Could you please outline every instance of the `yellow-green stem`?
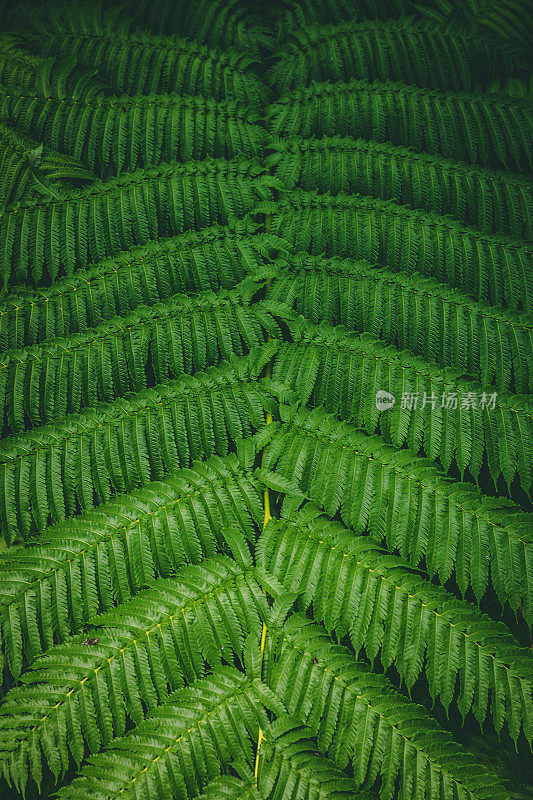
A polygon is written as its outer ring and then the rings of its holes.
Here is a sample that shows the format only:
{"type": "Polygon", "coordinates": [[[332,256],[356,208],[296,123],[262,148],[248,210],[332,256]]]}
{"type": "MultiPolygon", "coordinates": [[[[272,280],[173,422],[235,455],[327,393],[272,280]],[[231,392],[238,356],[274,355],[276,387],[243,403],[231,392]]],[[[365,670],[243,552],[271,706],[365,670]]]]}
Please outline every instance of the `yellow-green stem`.
{"type": "MultiPolygon", "coordinates": [[[[260,726],[258,737],[256,752],[254,774],[254,781],[257,788],[258,785],[259,759],[260,749],[264,736],[260,726]]],[[[263,531],[271,518],[270,507],[270,500],[269,489],[266,487],[264,491],[264,510],[263,531]]],[[[262,677],[262,668],[264,652],[266,643],[267,627],[265,622],[263,622],[260,650],[260,677],[262,677]]],[[[265,215],[265,230],[268,231],[270,227],[271,215],[265,215]]],[[[271,413],[267,411],[266,420],[266,425],[270,424],[273,420],[271,413]]],[[[266,371],[268,377],[271,373],[271,363],[268,363],[266,371]]],[[[270,282],[271,281],[267,281],[267,288],[270,282]]]]}

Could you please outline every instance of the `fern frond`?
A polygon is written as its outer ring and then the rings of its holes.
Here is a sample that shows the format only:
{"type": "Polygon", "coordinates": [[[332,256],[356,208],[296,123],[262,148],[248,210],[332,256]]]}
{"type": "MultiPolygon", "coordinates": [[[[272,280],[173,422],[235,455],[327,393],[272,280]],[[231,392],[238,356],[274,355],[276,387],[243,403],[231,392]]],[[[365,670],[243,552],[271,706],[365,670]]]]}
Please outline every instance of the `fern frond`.
{"type": "Polygon", "coordinates": [[[258,117],[243,105],[175,94],[161,95],[85,98],[58,100],[51,98],[36,98],[28,93],[11,91],[0,94],[0,114],[29,135],[36,136],[61,152],[76,157],[102,177],[115,175],[141,167],[156,166],[161,162],[184,161],[209,157],[260,156],[266,133],[257,123],[258,117]]]}
{"type": "Polygon", "coordinates": [[[77,512],[108,501],[113,495],[145,484],[196,460],[213,454],[226,455],[230,445],[249,435],[264,422],[263,408],[268,407],[268,398],[256,379],[277,348],[277,342],[271,342],[243,358],[196,375],[183,378],[65,418],[53,426],[39,428],[24,435],[5,438],[0,444],[0,484],[5,490],[0,495],[0,531],[9,543],[20,535],[25,538],[45,529],[50,521],[58,522],[77,512]]]}
{"type": "Polygon", "coordinates": [[[350,20],[361,19],[384,19],[391,17],[399,16],[407,11],[410,5],[408,0],[282,0],[277,16],[278,22],[278,39],[283,40],[294,30],[305,26],[314,25],[334,24],[350,20]]]}
{"type": "Polygon", "coordinates": [[[104,800],[141,797],[145,800],[157,800],[160,786],[164,795],[182,800],[196,797],[205,784],[217,777],[235,761],[249,764],[253,759],[253,744],[259,728],[266,729],[268,725],[267,709],[279,710],[279,706],[263,684],[257,680],[250,680],[236,670],[224,669],[173,694],[165,704],[123,739],[118,741],[103,754],[90,759],[78,778],[59,792],[58,797],[64,800],[104,800]]]}
{"type": "Polygon", "coordinates": [[[94,174],[88,170],[76,159],[51,150],[27,136],[22,136],[15,128],[0,122],[0,196],[4,202],[11,203],[39,196],[39,188],[49,186],[52,192],[62,192],[66,189],[78,186],[95,178],[94,174]]]}
{"type": "MultiPolygon", "coordinates": [[[[191,634],[190,648],[205,645],[200,619],[205,627],[204,635],[213,636],[204,604],[216,607],[215,597],[220,594],[224,606],[239,599],[235,590],[224,598],[223,581],[213,575],[213,582],[206,580],[203,589],[185,585],[159,592],[155,588],[145,599],[145,616],[125,618],[123,630],[99,631],[99,644],[86,646],[75,641],[61,646],[38,661],[43,682],[32,685],[30,672],[23,687],[12,690],[2,707],[6,715],[9,710],[20,727],[8,726],[9,717],[1,715],[0,744],[4,770],[16,787],[23,790],[29,777],[41,785],[43,759],[56,778],[65,774],[70,753],[79,766],[85,749],[94,754],[105,744],[107,750],[84,768],[94,775],[98,764],[98,781],[90,780],[92,798],[117,797],[120,784],[126,791],[130,781],[139,780],[135,787],[143,798],[156,798],[155,773],[161,778],[166,765],[169,779],[177,780],[183,769],[188,783],[195,777],[196,794],[207,781],[215,777],[235,756],[250,760],[252,745],[249,734],[255,735],[258,723],[266,725],[268,721],[263,704],[268,696],[242,673],[228,667],[168,697],[167,686],[178,688],[183,680],[177,655],[180,648],[187,659],[189,642],[182,636],[191,634]],[[124,735],[127,716],[138,724],[123,740],[113,741],[114,734],[124,735]],[[190,748],[200,756],[196,760],[192,753],[183,760],[177,756],[190,748]],[[69,645],[76,662],[69,664],[67,657],[69,645]],[[122,763],[118,787],[116,767],[122,763]],[[157,709],[158,699],[169,701],[157,709]],[[144,721],[145,709],[151,715],[144,721]],[[111,704],[106,693],[111,690],[111,704]]],[[[256,609],[240,605],[240,612],[259,619],[256,609]]],[[[175,793],[168,785],[167,797],[188,798],[188,793],[175,793]]],[[[253,600],[242,577],[240,583],[247,600],[253,600]]],[[[215,617],[221,630],[224,626],[218,612],[215,617]]],[[[69,796],[68,788],[58,796],[69,796]]],[[[83,778],[73,784],[79,788],[83,778]]]]}
{"type": "Polygon", "coordinates": [[[359,139],[335,137],[320,139],[289,138],[277,141],[269,147],[275,151],[267,160],[275,175],[290,189],[298,188],[325,192],[367,195],[451,216],[468,225],[475,225],[487,233],[502,233],[526,239],[533,239],[533,185],[522,176],[492,171],[424,153],[414,153],[408,148],[359,139]]]}
{"type": "Polygon", "coordinates": [[[357,791],[357,784],[337,767],[333,761],[320,755],[312,730],[289,717],[284,716],[272,723],[266,730],[265,743],[260,751],[258,788],[261,797],[270,800],[289,800],[293,798],[309,800],[375,800],[375,796],[365,792],[357,791]]]}
{"type": "Polygon", "coordinates": [[[268,73],[267,80],[279,94],[307,85],[313,80],[345,81],[350,78],[399,81],[435,89],[470,90],[476,87],[486,88],[490,81],[503,75],[522,76],[527,70],[526,49],[515,48],[495,37],[480,34],[470,35],[464,31],[447,28],[410,17],[398,19],[351,21],[330,25],[307,26],[291,33],[287,40],[277,53],[277,62],[268,73]]]}
{"type": "Polygon", "coordinates": [[[100,94],[107,88],[94,69],[80,68],[75,59],[67,57],[60,59],[53,57],[46,58],[41,54],[35,54],[30,52],[19,37],[6,33],[0,33],[0,82],[3,90],[22,91],[42,97],[49,97],[63,99],[84,96],[88,97],[100,94]]]}
{"type": "MultiPolygon", "coordinates": [[[[314,506],[306,506],[298,513],[291,512],[290,518],[270,522],[261,536],[256,551],[258,565],[275,576],[289,591],[298,592],[303,606],[313,608],[313,615],[340,638],[348,635],[356,654],[363,648],[371,659],[379,658],[385,670],[393,663],[410,689],[422,671],[426,673],[432,698],[439,697],[445,708],[450,708],[458,681],[457,704],[464,718],[471,709],[481,726],[489,712],[499,733],[505,721],[515,742],[522,728],[530,743],[533,737],[533,656],[527,648],[521,648],[502,623],[494,622],[471,604],[458,600],[442,588],[415,574],[412,566],[382,549],[368,536],[358,537],[342,526],[320,515],[314,506]]],[[[430,736],[444,758],[445,744],[430,736]]],[[[364,758],[359,767],[359,781],[364,778],[364,758]]],[[[344,747],[354,740],[343,732],[344,747]]],[[[340,762],[345,765],[349,756],[345,750],[340,762]]],[[[384,778],[387,783],[394,778],[394,773],[384,778]]],[[[303,668],[302,656],[297,663],[303,668]]],[[[455,754],[458,767],[461,759],[455,754]]],[[[361,755],[357,746],[355,756],[361,755]]],[[[385,695],[383,688],[377,694],[385,695]]]]}
{"type": "Polygon", "coordinates": [[[444,584],[454,572],[457,583],[463,593],[471,586],[478,600],[483,598],[490,580],[501,602],[522,613],[529,624],[533,623],[533,515],[522,512],[519,506],[507,499],[487,497],[470,484],[451,481],[431,462],[409,451],[391,448],[378,436],[367,436],[320,409],[309,411],[280,406],[283,423],[279,428],[274,422],[256,434],[266,446],[263,457],[263,467],[290,480],[332,517],[339,513],[344,523],[360,534],[366,531],[380,541],[385,539],[390,550],[396,550],[416,567],[423,560],[429,572],[444,584]]]}
{"type": "MultiPolygon", "coordinates": [[[[319,749],[333,758],[340,769],[345,769],[351,762],[356,783],[373,785],[380,777],[380,796],[386,798],[397,797],[403,800],[423,800],[430,797],[443,800],[454,797],[473,798],[491,796],[486,786],[480,791],[479,777],[488,778],[487,767],[461,748],[429,715],[427,711],[398,692],[386,677],[371,673],[367,666],[357,662],[346,648],[335,645],[320,627],[301,614],[293,614],[278,633],[274,631],[273,673],[268,683],[290,713],[312,729],[317,737],[319,749]]],[[[494,797],[500,797],[503,790],[496,775],[492,775],[494,797]]],[[[527,686],[533,709],[532,683],[527,686]]]]}
{"type": "Polygon", "coordinates": [[[248,279],[232,291],[206,292],[190,298],[186,295],[175,295],[165,302],[151,307],[139,306],[129,315],[114,318],[85,333],[22,350],[8,351],[0,357],[0,423],[17,432],[51,422],[101,402],[108,402],[131,391],[141,391],[154,381],[158,384],[215,366],[222,360],[242,355],[266,342],[268,338],[281,339],[282,334],[274,315],[260,303],[251,300],[265,282],[248,279]]]}
{"type": "Polygon", "coordinates": [[[225,546],[220,531],[229,526],[238,526],[248,541],[255,541],[255,528],[263,519],[259,484],[250,473],[240,468],[234,455],[229,455],[223,460],[216,457],[194,464],[192,469],[178,471],[172,476],[122,497],[96,510],[47,529],[32,547],[9,550],[0,560],[0,619],[7,666],[14,677],[19,677],[24,662],[31,662],[35,657],[79,630],[100,612],[110,610],[114,604],[123,602],[158,576],[167,577],[187,563],[199,563],[225,546]]]}
{"type": "Polygon", "coordinates": [[[82,65],[95,68],[117,94],[154,94],[170,92],[208,97],[218,100],[237,100],[257,109],[268,101],[268,88],[254,70],[255,61],[251,56],[236,49],[223,50],[174,36],[155,35],[141,30],[78,30],[72,33],[63,27],[59,19],[55,26],[49,26],[31,39],[33,46],[45,56],[55,55],[72,56],[82,65]]]}
{"type": "Polygon", "coordinates": [[[31,291],[21,288],[8,294],[0,305],[0,350],[16,349],[83,332],[117,315],[127,315],[140,304],[153,305],[179,292],[194,293],[233,287],[249,273],[260,269],[284,245],[281,241],[259,232],[259,226],[248,220],[231,219],[226,226],[215,225],[196,231],[188,231],[175,237],[150,242],[144,247],[134,248],[90,267],[87,271],[77,270],[71,278],[56,281],[51,287],[31,291]]]}
{"type": "Polygon", "coordinates": [[[205,788],[201,795],[198,796],[197,800],[262,800],[261,796],[254,784],[253,777],[250,773],[247,778],[243,780],[231,777],[224,777],[210,782],[205,788]]]}
{"type": "Polygon", "coordinates": [[[533,165],[533,110],[529,104],[514,98],[481,94],[441,92],[390,81],[351,80],[345,83],[314,83],[311,87],[295,90],[274,102],[266,112],[270,131],[276,136],[349,136],[408,146],[418,151],[499,169],[531,172],[533,165]]]}
{"type": "Polygon", "coordinates": [[[521,239],[483,233],[472,227],[462,226],[451,218],[372,198],[339,194],[334,196],[296,190],[276,204],[265,205],[265,211],[272,213],[271,232],[288,240],[296,250],[306,250],[315,255],[322,254],[358,258],[381,263],[393,271],[418,272],[447,283],[473,295],[476,299],[506,306],[514,310],[533,311],[533,248],[521,239]]]}
{"type": "Polygon", "coordinates": [[[205,159],[184,164],[161,164],[156,168],[136,171],[74,192],[59,200],[33,201],[7,206],[0,217],[0,273],[5,285],[14,277],[40,282],[44,274],[53,281],[60,273],[69,275],[78,268],[162,236],[176,235],[185,231],[227,221],[234,216],[241,217],[261,201],[272,196],[272,189],[279,184],[256,160],[205,159]]]}
{"type": "Polygon", "coordinates": [[[224,49],[235,47],[256,57],[260,56],[262,50],[271,49],[272,37],[263,19],[254,6],[240,0],[202,0],[176,3],[171,0],[130,0],[127,4],[128,9],[134,16],[139,26],[148,28],[155,33],[176,35],[193,39],[209,46],[224,49]]]}
{"type": "Polygon", "coordinates": [[[497,0],[470,0],[466,3],[455,0],[426,0],[416,5],[417,11],[421,14],[442,24],[452,24],[466,26],[471,30],[484,29],[503,38],[529,45],[532,32],[533,34],[531,15],[528,0],[512,0],[512,2],[497,0]]]}
{"type": "Polygon", "coordinates": [[[525,491],[530,492],[533,482],[533,402],[529,396],[486,392],[482,385],[466,380],[453,371],[439,369],[366,333],[355,337],[341,327],[315,326],[303,320],[298,341],[281,345],[276,355],[273,368],[273,378],[296,392],[303,403],[323,404],[328,411],[335,413],[371,434],[379,429],[386,440],[398,447],[407,446],[416,453],[421,449],[433,460],[438,459],[447,472],[454,458],[462,475],[468,470],[477,480],[485,454],[495,483],[501,473],[509,487],[517,474],[525,491]],[[389,393],[396,401],[392,408],[381,410],[375,401],[380,391],[389,393]]]}
{"type": "MultiPolygon", "coordinates": [[[[533,390],[533,323],[529,317],[476,301],[452,288],[417,274],[394,273],[366,262],[306,255],[302,252],[280,257],[268,267],[270,281],[266,299],[278,303],[286,303],[314,323],[342,324],[351,330],[366,331],[390,343],[395,343],[423,358],[468,374],[485,386],[493,383],[499,389],[511,389],[519,393],[533,390]]],[[[265,267],[260,266],[260,274],[265,274],[265,267]]]]}

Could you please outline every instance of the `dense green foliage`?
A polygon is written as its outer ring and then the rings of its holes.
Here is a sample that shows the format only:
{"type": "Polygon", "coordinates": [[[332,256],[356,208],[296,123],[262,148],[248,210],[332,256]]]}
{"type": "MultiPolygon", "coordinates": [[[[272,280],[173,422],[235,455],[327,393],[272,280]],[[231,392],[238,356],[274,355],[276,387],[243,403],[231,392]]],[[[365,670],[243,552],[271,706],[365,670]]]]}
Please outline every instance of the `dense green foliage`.
{"type": "Polygon", "coordinates": [[[93,800],[522,800],[533,793],[533,504],[533,122],[527,4],[522,0],[280,0],[267,5],[251,0],[45,0],[0,7],[0,526],[0,626],[3,667],[0,690],[0,798],[93,800]]]}

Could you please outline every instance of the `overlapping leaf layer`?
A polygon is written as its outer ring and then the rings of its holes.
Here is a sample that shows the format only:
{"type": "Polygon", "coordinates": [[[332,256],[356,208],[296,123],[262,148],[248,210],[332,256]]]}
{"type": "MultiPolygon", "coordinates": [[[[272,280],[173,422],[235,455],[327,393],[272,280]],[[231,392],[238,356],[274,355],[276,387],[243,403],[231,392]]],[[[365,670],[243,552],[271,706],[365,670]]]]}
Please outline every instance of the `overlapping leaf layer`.
{"type": "Polygon", "coordinates": [[[449,0],[281,0],[267,5],[251,0],[53,0],[10,6],[0,38],[0,537],[0,632],[4,667],[0,692],[0,796],[89,800],[512,800],[528,796],[533,734],[533,512],[533,181],[533,121],[526,3],[449,0]]]}

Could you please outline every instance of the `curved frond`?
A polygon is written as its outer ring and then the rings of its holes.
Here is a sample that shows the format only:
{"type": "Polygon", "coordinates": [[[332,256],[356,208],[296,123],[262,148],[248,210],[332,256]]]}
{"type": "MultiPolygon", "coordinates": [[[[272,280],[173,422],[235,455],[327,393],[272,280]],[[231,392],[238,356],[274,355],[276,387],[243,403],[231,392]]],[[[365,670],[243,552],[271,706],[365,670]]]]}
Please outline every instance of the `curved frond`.
{"type": "Polygon", "coordinates": [[[127,6],[140,26],[149,28],[152,32],[183,36],[214,47],[226,48],[235,47],[258,57],[263,49],[271,49],[271,34],[258,10],[252,5],[241,0],[182,0],[178,5],[172,0],[129,0],[127,6]]]}
{"type": "Polygon", "coordinates": [[[24,91],[38,96],[62,99],[85,96],[90,97],[100,94],[107,88],[94,69],[80,68],[76,61],[68,56],[61,59],[34,54],[25,48],[23,40],[16,36],[6,33],[0,33],[0,83],[2,87],[1,97],[5,89],[16,91],[24,91]]]}
{"type": "Polygon", "coordinates": [[[173,694],[165,704],[129,734],[109,747],[104,754],[91,758],[81,771],[81,775],[57,794],[61,800],[108,800],[141,797],[145,800],[157,800],[159,785],[165,794],[180,800],[196,797],[205,784],[217,777],[236,760],[250,764],[253,759],[253,748],[259,728],[264,729],[269,725],[266,711],[272,699],[258,680],[250,680],[236,670],[224,669],[173,694]]]}
{"type": "Polygon", "coordinates": [[[72,192],[59,200],[33,201],[7,206],[0,215],[0,274],[5,285],[14,278],[31,280],[35,285],[41,282],[44,275],[53,281],[58,275],[71,274],[79,268],[162,236],[176,235],[188,230],[226,222],[233,217],[241,217],[262,200],[272,197],[272,189],[279,184],[257,160],[206,159],[182,164],[160,164],[157,168],[141,170],[102,182],[98,181],[87,188],[72,192]],[[26,245],[30,239],[34,245],[30,248],[26,245]]]}
{"type": "Polygon", "coordinates": [[[248,356],[195,375],[189,376],[74,415],[67,416],[53,426],[44,427],[20,436],[7,437],[0,444],[0,485],[5,489],[0,496],[0,530],[8,543],[20,536],[26,538],[45,530],[50,521],[57,522],[76,513],[107,501],[114,495],[161,478],[167,473],[189,465],[195,460],[215,454],[226,456],[230,447],[262,424],[268,399],[256,379],[278,346],[275,341],[251,352],[248,356]]]}
{"type": "Polygon", "coordinates": [[[396,550],[415,567],[423,560],[431,576],[437,574],[444,584],[455,570],[455,579],[464,594],[470,585],[479,601],[484,596],[490,579],[501,602],[521,611],[530,625],[533,621],[533,515],[522,512],[519,506],[505,498],[485,496],[471,484],[451,481],[431,462],[407,450],[398,450],[386,445],[380,436],[368,436],[320,409],[312,411],[296,411],[280,406],[284,425],[278,427],[274,424],[265,427],[258,435],[266,446],[262,466],[290,480],[331,516],[339,513],[342,520],[359,534],[367,531],[379,541],[385,539],[390,550],[396,550]]]}
{"type": "Polygon", "coordinates": [[[344,81],[351,78],[400,81],[430,88],[468,91],[476,87],[485,87],[495,78],[505,75],[524,75],[527,70],[526,49],[513,48],[496,37],[478,34],[472,36],[465,31],[447,28],[410,17],[398,19],[351,21],[330,25],[307,26],[292,32],[277,54],[277,61],[268,74],[268,80],[279,94],[307,85],[313,80],[344,81]]]}
{"type": "Polygon", "coordinates": [[[379,429],[384,438],[400,448],[406,444],[416,453],[422,448],[432,461],[438,459],[448,472],[454,459],[462,475],[468,470],[477,480],[485,456],[494,482],[502,475],[509,487],[517,475],[526,493],[531,491],[533,480],[533,401],[529,396],[487,391],[481,384],[473,383],[451,370],[441,369],[412,355],[409,351],[400,351],[367,333],[356,336],[347,332],[340,326],[313,325],[302,319],[299,336],[294,343],[283,343],[276,354],[273,369],[273,378],[296,392],[301,401],[321,405],[371,434],[379,429]],[[381,408],[376,401],[383,392],[392,398],[391,405],[381,408]]]}
{"type": "Polygon", "coordinates": [[[184,38],[151,34],[142,30],[79,30],[69,32],[59,19],[54,27],[48,27],[31,38],[32,45],[44,55],[71,56],[84,66],[94,67],[117,94],[154,94],[170,92],[208,97],[218,100],[236,100],[256,108],[268,101],[268,89],[253,69],[255,62],[251,56],[237,49],[209,48],[205,45],[184,38]]]}
{"type": "Polygon", "coordinates": [[[406,12],[410,6],[409,0],[281,0],[278,14],[278,38],[282,40],[295,29],[308,25],[325,24],[334,24],[350,20],[394,17],[406,12]]]}
{"type": "MultiPolygon", "coordinates": [[[[155,776],[168,768],[167,781],[181,778],[182,790],[178,795],[174,787],[166,796],[189,798],[184,790],[194,777],[197,791],[235,757],[250,758],[252,750],[250,735],[256,734],[258,724],[268,724],[263,705],[265,694],[256,687],[257,683],[234,669],[219,668],[216,673],[168,697],[167,685],[176,689],[183,682],[178,653],[183,647],[183,657],[188,658],[188,643],[183,633],[194,636],[201,618],[205,627],[204,635],[212,635],[204,603],[214,605],[218,592],[226,605],[230,600],[218,588],[216,581],[205,585],[206,601],[201,600],[202,591],[187,585],[152,592],[152,603],[146,598],[145,616],[125,618],[123,630],[98,631],[98,644],[84,646],[80,641],[62,645],[39,661],[42,683],[32,684],[30,672],[24,686],[11,691],[2,707],[4,714],[15,713],[19,728],[9,724],[11,718],[1,715],[0,756],[11,782],[22,790],[30,776],[40,786],[43,759],[56,777],[63,776],[68,766],[69,751],[79,766],[85,750],[95,754],[105,743],[105,753],[89,761],[80,773],[99,777],[89,781],[92,799],[123,797],[131,781],[141,781],[136,788],[146,800],[157,797],[155,776]],[[123,739],[111,741],[125,732],[126,717],[135,720],[138,726],[123,739]],[[190,755],[182,759],[178,755],[190,749],[207,759],[203,764],[190,755]],[[69,646],[80,666],[65,660],[69,646]],[[107,693],[111,688],[114,701],[110,705],[107,693]],[[116,767],[123,762],[118,783],[116,767]],[[164,700],[168,701],[158,709],[156,704],[164,700]],[[168,606],[172,598],[177,605],[168,606]]],[[[253,607],[246,609],[243,604],[240,612],[259,617],[253,607]]],[[[205,640],[200,633],[192,646],[204,646],[205,640]]],[[[77,790],[83,784],[83,777],[73,784],[77,790]]],[[[57,796],[70,797],[68,787],[57,796]]],[[[194,655],[204,667],[198,650],[194,655]]],[[[238,600],[232,591],[231,601],[238,600]]]]}
{"type": "Polygon", "coordinates": [[[231,777],[224,777],[213,781],[207,785],[201,795],[198,796],[197,800],[262,800],[261,796],[254,784],[253,777],[250,773],[245,780],[231,777]]]}
{"type": "Polygon", "coordinates": [[[185,294],[173,296],[163,304],[139,306],[129,315],[113,318],[85,333],[22,350],[8,351],[0,357],[0,423],[17,432],[56,420],[101,402],[108,402],[131,391],[141,391],[152,383],[161,384],[186,374],[194,374],[236,356],[241,356],[266,342],[268,338],[281,339],[281,331],[273,314],[265,307],[252,299],[265,283],[248,279],[232,291],[206,292],[190,298],[185,294]]]}
{"type": "Polygon", "coordinates": [[[311,729],[288,717],[284,716],[272,723],[266,731],[265,740],[259,755],[259,775],[258,786],[261,797],[271,800],[291,800],[295,797],[313,800],[375,800],[375,796],[364,792],[357,791],[357,784],[336,767],[335,762],[320,755],[311,729]]]}
{"type": "MultiPolygon", "coordinates": [[[[319,749],[333,758],[340,769],[344,769],[351,763],[356,784],[373,784],[380,777],[380,797],[385,798],[397,797],[401,800],[424,800],[429,797],[444,800],[455,798],[502,797],[503,789],[496,775],[492,775],[493,784],[490,788],[486,782],[481,790],[480,777],[488,779],[487,766],[462,749],[429,715],[427,711],[398,692],[385,676],[372,673],[367,666],[357,662],[346,648],[335,645],[322,629],[302,614],[295,614],[289,618],[278,635],[273,656],[273,670],[269,684],[291,714],[310,727],[317,736],[319,749]]],[[[528,687],[530,700],[533,704],[532,683],[528,687]]]]}
{"type": "MultiPolygon", "coordinates": [[[[321,516],[313,506],[305,506],[301,511],[279,521],[270,521],[257,545],[257,564],[274,575],[289,591],[298,592],[305,608],[312,606],[314,617],[322,621],[329,633],[335,631],[338,639],[347,634],[357,654],[363,647],[371,659],[379,658],[385,670],[393,663],[410,689],[421,672],[425,672],[433,699],[439,697],[445,708],[450,708],[458,681],[457,704],[464,718],[471,709],[481,725],[489,712],[498,731],[507,723],[511,735],[516,741],[522,728],[530,743],[533,737],[533,656],[527,648],[521,648],[502,623],[494,622],[472,605],[460,600],[417,574],[409,564],[383,550],[368,536],[358,537],[344,527],[321,516]]],[[[353,737],[343,736],[344,747],[350,747],[353,737]]],[[[446,750],[431,736],[443,758],[446,750]]],[[[347,763],[346,749],[340,763],[347,763]]],[[[298,658],[298,664],[303,668],[303,658],[298,658]]],[[[364,779],[364,771],[359,773],[359,780],[364,779]]],[[[330,733],[336,728],[332,720],[330,733]]],[[[357,746],[355,756],[361,755],[357,746]]]]}
{"type": "Polygon", "coordinates": [[[514,310],[533,311],[533,248],[522,239],[484,233],[471,226],[463,226],[451,218],[364,196],[340,194],[333,196],[296,190],[276,204],[265,205],[265,213],[272,213],[271,232],[288,240],[296,250],[306,250],[315,255],[322,254],[358,258],[380,263],[393,271],[418,272],[456,287],[480,300],[507,306],[514,310]]]}
{"type": "Polygon", "coordinates": [[[418,2],[416,6],[418,12],[439,23],[461,25],[473,30],[479,29],[486,30],[503,38],[529,46],[533,32],[533,22],[531,18],[531,11],[528,0],[470,0],[466,3],[456,0],[424,0],[423,4],[418,2]]]}
{"type": "Polygon", "coordinates": [[[282,241],[259,232],[259,227],[248,220],[232,220],[226,226],[214,225],[198,231],[188,231],[175,237],[148,242],[146,246],[135,248],[105,260],[85,270],[78,270],[69,278],[56,281],[51,287],[29,291],[21,287],[9,293],[0,304],[0,350],[15,349],[40,344],[56,337],[60,338],[83,332],[118,314],[126,315],[142,304],[151,306],[179,292],[192,293],[232,288],[249,273],[258,269],[278,250],[284,246],[282,241]]]}
{"type": "Polygon", "coordinates": [[[47,529],[31,547],[8,551],[0,561],[0,615],[3,645],[8,668],[14,677],[19,677],[24,664],[79,630],[100,612],[110,610],[114,604],[123,602],[158,576],[168,577],[187,563],[198,564],[225,546],[220,532],[228,526],[238,526],[248,541],[254,541],[256,529],[263,517],[259,484],[249,472],[240,469],[235,456],[229,455],[223,461],[217,457],[194,464],[192,469],[179,470],[172,476],[122,497],[91,512],[47,529]]]}
{"type": "Polygon", "coordinates": [[[0,260],[0,667],[0,796],[89,800],[506,800],[527,794],[533,735],[533,378],[533,83],[523,0],[17,0],[0,0],[0,260]]]}
{"type": "Polygon", "coordinates": [[[65,190],[94,180],[95,176],[76,159],[51,150],[27,136],[23,136],[12,126],[0,123],[0,196],[8,203],[16,202],[48,193],[53,194],[61,193],[65,190]]]}
{"type": "Polygon", "coordinates": [[[424,153],[414,153],[409,148],[360,139],[337,137],[327,137],[322,139],[286,138],[268,146],[275,151],[267,161],[288,190],[296,188],[325,192],[367,195],[454,217],[464,224],[474,225],[487,233],[502,233],[527,239],[533,239],[533,185],[520,175],[492,171],[424,153]]]}
{"type": "Polygon", "coordinates": [[[314,83],[311,87],[296,90],[276,100],[267,111],[270,131],[276,136],[350,136],[411,147],[416,151],[501,169],[532,172],[533,166],[533,110],[530,104],[511,97],[445,92],[389,81],[353,80],[345,83],[314,83]]]}
{"type": "MultiPolygon", "coordinates": [[[[423,358],[468,374],[487,387],[492,383],[499,389],[512,389],[521,394],[533,389],[533,321],[527,316],[475,301],[468,296],[443,284],[417,274],[408,275],[402,271],[395,273],[362,261],[322,257],[297,253],[280,257],[268,269],[271,278],[266,299],[289,305],[313,323],[342,324],[350,330],[364,331],[406,349],[423,358]]],[[[265,267],[260,266],[261,274],[265,274],[265,267]]]]}
{"type": "Polygon", "coordinates": [[[161,162],[185,161],[210,157],[252,157],[261,155],[266,133],[257,123],[258,116],[239,103],[219,102],[201,97],[189,97],[178,94],[135,96],[80,97],[75,99],[34,98],[33,94],[13,91],[0,93],[0,114],[27,134],[38,137],[57,150],[75,157],[103,178],[142,167],[156,166],[161,162]]]}

